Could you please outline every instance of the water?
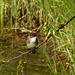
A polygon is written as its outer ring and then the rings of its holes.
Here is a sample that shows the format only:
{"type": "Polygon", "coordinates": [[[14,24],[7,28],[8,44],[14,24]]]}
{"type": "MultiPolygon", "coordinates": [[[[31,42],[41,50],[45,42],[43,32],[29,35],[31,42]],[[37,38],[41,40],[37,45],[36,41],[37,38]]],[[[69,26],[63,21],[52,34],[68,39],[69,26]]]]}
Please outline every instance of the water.
{"type": "MultiPolygon", "coordinates": [[[[2,67],[0,66],[1,71],[0,69],[0,75],[50,75],[50,68],[49,68],[47,63],[46,62],[45,56],[44,56],[39,48],[36,50],[36,54],[32,54],[32,52],[29,53],[27,59],[26,70],[23,70],[23,74],[21,71],[21,68],[17,69],[18,65],[19,65],[19,61],[21,60],[26,61],[25,58],[26,60],[26,55],[24,55],[21,57],[17,59],[11,61],[2,65],[2,67]]],[[[23,52],[27,51],[25,48],[24,50],[25,46],[23,49],[22,45],[23,46],[27,45],[25,44],[26,40],[26,35],[21,35],[23,34],[19,35],[14,34],[16,35],[6,34],[2,37],[0,37],[0,62],[3,61],[7,61],[5,60],[11,59],[16,56],[20,55],[20,53],[16,53],[20,51],[23,52]]]]}

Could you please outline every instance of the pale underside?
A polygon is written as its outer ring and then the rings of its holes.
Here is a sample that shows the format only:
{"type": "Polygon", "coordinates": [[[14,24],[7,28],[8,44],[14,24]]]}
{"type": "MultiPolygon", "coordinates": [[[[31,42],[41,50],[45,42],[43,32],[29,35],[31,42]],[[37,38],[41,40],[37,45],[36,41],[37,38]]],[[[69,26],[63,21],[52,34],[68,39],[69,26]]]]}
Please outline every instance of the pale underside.
{"type": "Polygon", "coordinates": [[[28,48],[32,48],[36,46],[36,43],[35,42],[37,37],[33,37],[35,38],[30,38],[30,41],[31,42],[27,43],[28,48]]]}

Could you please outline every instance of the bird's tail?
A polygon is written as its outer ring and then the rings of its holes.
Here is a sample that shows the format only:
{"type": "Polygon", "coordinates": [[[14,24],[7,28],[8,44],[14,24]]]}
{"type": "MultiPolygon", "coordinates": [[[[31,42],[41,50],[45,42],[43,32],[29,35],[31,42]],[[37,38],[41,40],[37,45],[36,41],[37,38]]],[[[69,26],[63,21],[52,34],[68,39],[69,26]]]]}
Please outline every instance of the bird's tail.
{"type": "Polygon", "coordinates": [[[36,53],[35,49],[31,52],[34,54],[36,53]]]}

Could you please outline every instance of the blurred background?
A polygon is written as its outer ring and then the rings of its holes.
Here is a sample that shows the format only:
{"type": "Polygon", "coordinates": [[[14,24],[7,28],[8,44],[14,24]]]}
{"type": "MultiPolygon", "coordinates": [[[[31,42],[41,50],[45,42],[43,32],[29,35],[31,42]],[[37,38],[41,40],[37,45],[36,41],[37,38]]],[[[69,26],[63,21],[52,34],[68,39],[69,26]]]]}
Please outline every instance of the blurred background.
{"type": "MultiPolygon", "coordinates": [[[[75,16],[75,0],[1,0],[0,3],[0,63],[4,61],[6,61],[21,54],[21,52],[25,52],[27,51],[26,48],[27,48],[26,43],[26,39],[29,33],[35,31],[36,31],[37,35],[38,35],[39,43],[40,43],[46,39],[46,38],[50,33],[53,34],[53,32],[63,24],[65,23],[74,16],[75,16]]],[[[0,66],[0,75],[75,75],[75,19],[72,20],[72,21],[67,24],[69,25],[67,25],[57,33],[52,36],[47,42],[42,45],[37,49],[36,50],[36,54],[32,54],[32,52],[28,53],[28,59],[27,57],[26,71],[25,68],[26,54],[21,57],[17,59],[11,61],[5,64],[1,65],[0,66]]]]}

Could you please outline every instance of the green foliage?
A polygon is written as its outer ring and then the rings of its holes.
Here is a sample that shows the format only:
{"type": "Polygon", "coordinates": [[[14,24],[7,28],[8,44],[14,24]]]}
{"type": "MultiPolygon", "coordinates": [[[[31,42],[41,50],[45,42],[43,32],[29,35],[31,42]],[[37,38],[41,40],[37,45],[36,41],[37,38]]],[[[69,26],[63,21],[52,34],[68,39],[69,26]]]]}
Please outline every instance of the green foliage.
{"type": "Polygon", "coordinates": [[[42,45],[42,49],[41,49],[45,56],[47,60],[47,62],[49,65],[52,71],[52,74],[56,75],[56,73],[52,64],[52,62],[51,62],[49,57],[47,53],[43,47],[42,45]]]}
{"type": "Polygon", "coordinates": [[[22,73],[25,68],[25,64],[23,60],[20,60],[19,62],[19,66],[18,64],[17,69],[21,69],[21,71],[22,73]]]}
{"type": "Polygon", "coordinates": [[[1,35],[3,35],[3,0],[1,0],[0,5],[0,19],[1,31],[1,35]]]}
{"type": "MultiPolygon", "coordinates": [[[[12,29],[14,30],[16,28],[17,31],[17,28],[20,28],[20,29],[22,28],[25,29],[25,31],[27,31],[30,32],[31,30],[34,31],[34,29],[36,29],[36,31],[40,30],[40,34],[43,34],[44,32],[45,36],[48,36],[49,34],[52,34],[54,36],[50,40],[48,40],[47,44],[50,43],[50,45],[48,45],[48,46],[51,46],[52,45],[52,48],[48,47],[49,49],[48,49],[50,54],[51,54],[51,56],[46,52],[44,48],[47,46],[43,47],[42,51],[44,54],[48,62],[47,62],[50,68],[50,71],[51,71],[52,75],[57,75],[57,74],[60,75],[60,73],[58,71],[60,69],[61,70],[60,72],[62,71],[62,68],[64,72],[63,73],[64,75],[67,75],[67,74],[73,74],[74,75],[75,72],[75,19],[73,20],[70,23],[68,23],[68,25],[64,27],[63,29],[61,29],[58,33],[55,34],[55,30],[60,27],[60,25],[66,23],[71,17],[75,16],[75,0],[1,0],[1,2],[0,2],[0,22],[2,23],[0,24],[0,32],[1,34],[0,35],[3,35],[3,33],[7,33],[6,29],[5,31],[3,31],[3,27],[8,28],[8,32],[10,32],[9,29],[11,30],[12,29]],[[67,58],[65,60],[69,58],[69,60],[65,61],[66,63],[65,63],[65,66],[63,64],[62,62],[63,60],[61,60],[61,58],[60,58],[59,54],[63,55],[62,58],[64,58],[64,57],[67,58]],[[57,58],[57,56],[55,56],[55,59],[54,59],[52,61],[50,59],[52,57],[52,54],[53,54],[53,57],[54,55],[58,55],[59,58],[57,58]],[[61,67],[60,66],[58,67],[58,65],[57,65],[58,61],[60,62],[61,67]],[[67,54],[67,55],[64,55],[64,54],[67,54]],[[68,62],[68,65],[67,65],[67,62],[68,62]],[[69,67],[68,69],[67,66],[69,67]],[[50,42],[52,42],[51,44],[50,42]],[[51,54],[51,52],[53,53],[51,54]],[[5,24],[3,25],[3,24],[5,24]],[[52,41],[52,40],[54,40],[52,41]],[[58,53],[60,53],[58,54],[58,53]],[[66,66],[66,68],[65,67],[66,66]],[[58,69],[58,68],[60,68],[58,69]],[[67,70],[66,69],[67,68],[67,70]],[[68,65],[69,65],[69,66],[68,65]],[[70,71],[69,71],[70,70],[70,71]],[[69,72],[68,71],[69,71],[69,72]]],[[[24,65],[24,62],[22,60],[19,61],[19,64],[18,67],[17,67],[18,69],[24,69],[23,65],[24,65]],[[21,68],[21,66],[23,67],[21,68]]],[[[13,44],[15,44],[13,42],[14,39],[12,38],[12,45],[11,45],[13,50],[14,49],[14,45],[13,44]]],[[[0,45],[0,49],[2,49],[1,47],[3,46],[3,42],[0,42],[2,45],[0,45]]],[[[7,47],[3,47],[3,48],[7,48],[7,47]]],[[[10,52],[7,57],[9,56],[10,52]]],[[[0,52],[1,54],[2,52],[0,52]]],[[[3,50],[5,50],[3,49],[3,50]]],[[[1,56],[3,56],[1,55],[1,56]]],[[[8,39],[7,39],[8,40],[8,39]]],[[[6,49],[7,50],[7,49],[6,49]]],[[[5,59],[5,58],[4,58],[5,59]]]]}

